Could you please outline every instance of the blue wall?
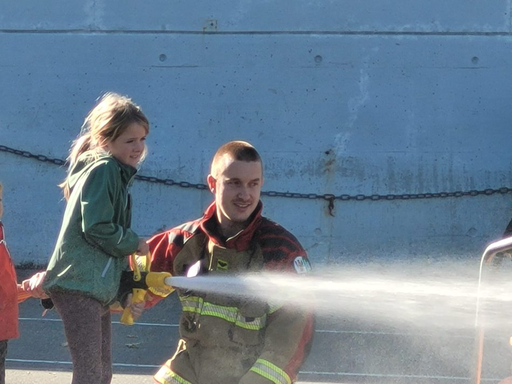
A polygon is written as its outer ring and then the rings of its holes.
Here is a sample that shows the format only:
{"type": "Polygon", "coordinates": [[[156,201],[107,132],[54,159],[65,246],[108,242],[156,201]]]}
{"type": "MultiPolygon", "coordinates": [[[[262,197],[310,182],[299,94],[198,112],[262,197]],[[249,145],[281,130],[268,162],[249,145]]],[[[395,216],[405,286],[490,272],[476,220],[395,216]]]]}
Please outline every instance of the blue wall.
{"type": "MultiPolygon", "coordinates": [[[[150,154],[139,173],[164,179],[204,184],[212,154],[220,144],[233,139],[249,140],[262,152],[266,171],[265,191],[344,195],[395,195],[495,189],[512,186],[512,155],[509,149],[512,96],[512,45],[510,0],[395,1],[375,0],[217,1],[54,1],[25,1],[6,3],[0,18],[0,145],[63,160],[84,118],[98,96],[107,90],[128,94],[141,105],[151,121],[150,154]]],[[[486,244],[499,237],[512,215],[510,194],[412,200],[336,201],[331,216],[327,200],[263,196],[266,215],[288,227],[303,243],[315,263],[394,258],[479,257],[486,244]]],[[[64,167],[0,151],[0,179],[3,183],[8,244],[16,262],[45,262],[53,249],[64,206],[57,184],[66,176],[64,167]]],[[[133,188],[135,213],[134,228],[145,236],[199,216],[212,197],[208,191],[137,181],[133,188]]]]}

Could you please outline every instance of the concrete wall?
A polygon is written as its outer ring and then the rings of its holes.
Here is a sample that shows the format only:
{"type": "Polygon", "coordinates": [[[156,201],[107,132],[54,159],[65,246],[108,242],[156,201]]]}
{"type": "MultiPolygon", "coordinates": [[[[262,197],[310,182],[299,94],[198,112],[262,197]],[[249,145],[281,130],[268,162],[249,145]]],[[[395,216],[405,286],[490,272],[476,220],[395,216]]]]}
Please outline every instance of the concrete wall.
{"type": "MultiPolygon", "coordinates": [[[[245,139],[255,144],[264,158],[266,174],[265,190],[297,193],[366,195],[411,194],[492,189],[512,186],[512,155],[509,148],[512,92],[511,0],[459,0],[443,1],[379,0],[211,1],[157,0],[148,2],[119,0],[79,1],[23,1],[5,3],[0,18],[0,145],[63,160],[85,116],[99,94],[111,90],[129,95],[142,106],[151,121],[150,154],[140,171],[142,175],[204,184],[211,156],[219,145],[231,139],[245,139]]],[[[394,258],[479,257],[487,243],[499,237],[512,215],[510,193],[420,200],[335,201],[332,217],[325,199],[298,199],[263,196],[266,215],[285,225],[301,240],[315,263],[394,258]]],[[[4,183],[5,219],[9,245],[15,262],[45,262],[53,249],[64,206],[57,184],[66,176],[64,167],[0,151],[0,180],[4,183]]],[[[199,216],[212,197],[207,191],[138,181],[133,186],[135,209],[134,228],[145,236],[199,216]]]]}

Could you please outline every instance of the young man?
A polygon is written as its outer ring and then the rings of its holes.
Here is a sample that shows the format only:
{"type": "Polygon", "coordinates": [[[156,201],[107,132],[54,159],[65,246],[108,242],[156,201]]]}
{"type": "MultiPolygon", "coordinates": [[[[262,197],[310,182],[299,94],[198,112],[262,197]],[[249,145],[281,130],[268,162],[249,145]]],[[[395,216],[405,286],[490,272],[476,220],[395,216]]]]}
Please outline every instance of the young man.
{"type": "MultiPolygon", "coordinates": [[[[295,381],[299,368],[309,353],[313,333],[314,315],[298,308],[293,304],[278,305],[259,301],[200,292],[178,291],[183,309],[180,324],[180,340],[176,353],[160,370],[155,376],[156,382],[165,384],[246,384],[290,383],[295,381]]],[[[155,236],[148,241],[152,256],[152,271],[169,271],[173,276],[186,275],[190,268],[200,264],[199,273],[217,276],[247,272],[274,271],[285,273],[307,273],[310,269],[306,253],[295,237],[281,226],[262,216],[261,189],[263,182],[262,161],[256,149],[245,141],[232,141],[220,147],[213,158],[210,174],[207,179],[208,186],[215,198],[202,218],[187,223],[155,236]]],[[[153,295],[153,305],[159,298],[153,295]]]]}

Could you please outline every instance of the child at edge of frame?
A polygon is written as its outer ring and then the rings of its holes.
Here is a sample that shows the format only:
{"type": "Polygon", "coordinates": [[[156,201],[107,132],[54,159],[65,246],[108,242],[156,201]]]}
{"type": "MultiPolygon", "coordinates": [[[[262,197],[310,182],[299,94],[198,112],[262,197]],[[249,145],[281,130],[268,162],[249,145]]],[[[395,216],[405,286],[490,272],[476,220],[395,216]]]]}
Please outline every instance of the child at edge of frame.
{"type": "Polygon", "coordinates": [[[16,271],[6,244],[4,227],[2,222],[3,210],[3,186],[0,181],[0,283],[0,380],[0,384],[5,384],[5,365],[8,343],[9,340],[19,337],[18,320],[18,304],[30,297],[44,299],[48,297],[41,289],[41,282],[44,278],[45,272],[40,272],[25,280],[20,284],[17,283],[16,271]]]}

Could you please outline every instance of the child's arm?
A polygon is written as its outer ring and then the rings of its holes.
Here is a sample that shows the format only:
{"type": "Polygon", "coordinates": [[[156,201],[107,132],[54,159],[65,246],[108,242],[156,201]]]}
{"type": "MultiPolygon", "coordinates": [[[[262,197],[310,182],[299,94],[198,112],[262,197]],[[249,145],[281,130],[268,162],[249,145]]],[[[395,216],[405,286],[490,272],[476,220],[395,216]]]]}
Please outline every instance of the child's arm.
{"type": "Polygon", "coordinates": [[[24,280],[21,284],[18,284],[18,302],[21,302],[25,300],[30,297],[41,299],[45,299],[49,297],[42,289],[43,282],[47,271],[43,271],[35,274],[28,279],[24,280]]]}
{"type": "Polygon", "coordinates": [[[17,299],[18,303],[22,302],[28,298],[31,297],[30,293],[27,292],[23,290],[23,288],[21,284],[17,284],[17,299]]]}

